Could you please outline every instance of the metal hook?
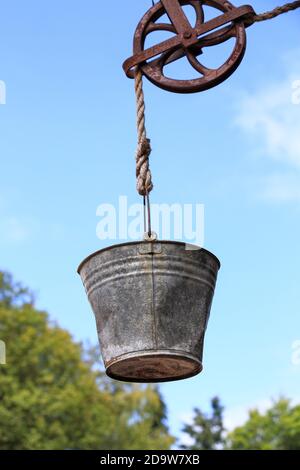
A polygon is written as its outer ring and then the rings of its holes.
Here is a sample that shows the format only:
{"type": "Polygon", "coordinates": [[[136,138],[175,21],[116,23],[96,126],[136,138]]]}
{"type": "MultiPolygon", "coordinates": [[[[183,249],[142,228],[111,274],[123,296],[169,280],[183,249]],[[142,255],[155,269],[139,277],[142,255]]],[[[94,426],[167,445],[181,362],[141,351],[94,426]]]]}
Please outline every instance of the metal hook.
{"type": "Polygon", "coordinates": [[[147,194],[143,196],[144,216],[144,240],[147,241],[156,241],[157,239],[157,234],[154,232],[152,232],[151,213],[151,209],[150,198],[149,193],[145,193],[147,194]]]}

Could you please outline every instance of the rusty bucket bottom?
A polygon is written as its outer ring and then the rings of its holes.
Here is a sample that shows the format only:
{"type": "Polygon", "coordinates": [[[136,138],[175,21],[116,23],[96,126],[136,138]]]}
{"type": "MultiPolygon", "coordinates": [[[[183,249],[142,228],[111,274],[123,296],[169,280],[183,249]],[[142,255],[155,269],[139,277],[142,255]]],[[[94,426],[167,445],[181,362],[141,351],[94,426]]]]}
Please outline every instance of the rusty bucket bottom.
{"type": "Polygon", "coordinates": [[[154,352],[137,352],[125,355],[118,358],[108,365],[106,372],[109,377],[121,381],[130,382],[145,383],[166,382],[186,379],[194,376],[200,373],[203,367],[200,361],[196,358],[185,353],[176,353],[169,351],[158,351],[154,352]]]}

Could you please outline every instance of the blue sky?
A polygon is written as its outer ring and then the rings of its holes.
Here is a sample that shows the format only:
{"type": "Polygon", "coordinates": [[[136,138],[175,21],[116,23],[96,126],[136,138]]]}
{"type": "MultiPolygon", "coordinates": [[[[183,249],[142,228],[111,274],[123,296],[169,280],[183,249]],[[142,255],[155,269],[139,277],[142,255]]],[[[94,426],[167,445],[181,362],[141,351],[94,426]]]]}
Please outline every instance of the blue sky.
{"type": "MultiPolygon", "coordinates": [[[[284,394],[299,401],[300,366],[292,363],[292,343],[300,339],[300,253],[299,246],[300,224],[300,106],[292,102],[292,84],[300,78],[299,11],[249,28],[247,55],[237,72],[223,84],[207,92],[194,95],[177,95],[165,92],[146,82],[147,124],[153,147],[151,164],[155,186],[152,199],[155,203],[201,203],[205,205],[205,247],[217,255],[222,263],[206,341],[204,371],[199,377],[183,382],[163,385],[162,390],[168,405],[171,428],[178,436],[184,419],[189,419],[193,407],[207,408],[211,397],[219,394],[227,408],[226,421],[229,427],[242,421],[248,408],[257,404],[264,408],[270,398],[284,394]]],[[[94,319],[76,270],[78,264],[87,254],[110,244],[101,242],[96,237],[96,207],[102,203],[117,204],[120,195],[127,195],[130,203],[136,203],[134,154],[136,141],[133,82],[124,76],[121,64],[131,53],[132,36],[138,21],[151,4],[150,0],[118,2],[118,11],[107,2],[70,0],[46,2],[12,0],[1,4],[0,52],[1,74],[7,89],[7,105],[0,105],[0,143],[1,161],[0,186],[0,267],[11,272],[35,291],[39,308],[47,310],[60,325],[69,329],[77,340],[97,341],[94,319]]],[[[258,12],[273,8],[277,1],[252,1],[258,12]]],[[[224,57],[225,46],[209,59],[212,63],[224,57]]]]}

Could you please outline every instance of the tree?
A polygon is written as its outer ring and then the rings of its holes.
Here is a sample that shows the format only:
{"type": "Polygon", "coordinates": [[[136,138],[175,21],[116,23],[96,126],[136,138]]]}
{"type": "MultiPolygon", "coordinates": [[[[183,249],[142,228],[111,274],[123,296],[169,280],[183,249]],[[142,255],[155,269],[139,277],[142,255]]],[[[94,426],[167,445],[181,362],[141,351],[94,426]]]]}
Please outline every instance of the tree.
{"type": "Polygon", "coordinates": [[[11,274],[6,272],[0,272],[0,302],[2,306],[10,307],[14,305],[14,306],[28,304],[33,305],[34,301],[34,297],[32,293],[25,287],[20,283],[15,282],[11,274]]]}
{"type": "Polygon", "coordinates": [[[261,414],[258,410],[254,410],[250,411],[248,421],[242,426],[235,429],[228,437],[228,447],[235,450],[243,449],[244,450],[300,450],[300,405],[296,406],[292,406],[290,401],[282,398],[273,404],[273,405],[265,414],[261,414]]]}
{"type": "Polygon", "coordinates": [[[224,443],[224,439],[223,412],[224,409],[220,402],[219,398],[215,397],[211,401],[212,412],[210,416],[204,413],[198,408],[194,409],[194,415],[192,424],[186,424],[183,429],[183,432],[187,434],[191,439],[192,442],[190,446],[180,446],[184,449],[197,450],[213,450],[220,449],[224,443]]]}
{"type": "Polygon", "coordinates": [[[0,273],[0,339],[6,343],[7,364],[0,367],[0,449],[118,449],[169,449],[174,440],[169,434],[166,424],[166,414],[165,405],[156,387],[125,384],[109,381],[82,345],[75,342],[69,333],[50,321],[47,313],[38,311],[34,306],[33,298],[29,291],[13,281],[12,277],[6,273],[0,273]]]}

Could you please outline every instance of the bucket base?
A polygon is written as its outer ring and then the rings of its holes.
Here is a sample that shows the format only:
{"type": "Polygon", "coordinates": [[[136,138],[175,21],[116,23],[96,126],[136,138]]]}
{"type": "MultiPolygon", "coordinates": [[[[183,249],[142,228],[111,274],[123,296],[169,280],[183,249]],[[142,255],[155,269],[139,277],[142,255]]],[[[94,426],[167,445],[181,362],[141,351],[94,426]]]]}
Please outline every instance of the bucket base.
{"type": "Polygon", "coordinates": [[[166,382],[186,379],[194,376],[200,373],[203,369],[201,362],[192,356],[181,353],[177,353],[164,351],[152,352],[143,353],[141,352],[129,354],[119,357],[108,365],[106,372],[109,377],[116,380],[128,382],[147,383],[166,382]]]}

